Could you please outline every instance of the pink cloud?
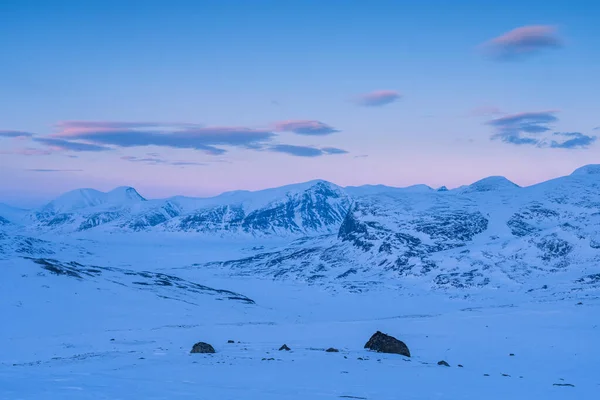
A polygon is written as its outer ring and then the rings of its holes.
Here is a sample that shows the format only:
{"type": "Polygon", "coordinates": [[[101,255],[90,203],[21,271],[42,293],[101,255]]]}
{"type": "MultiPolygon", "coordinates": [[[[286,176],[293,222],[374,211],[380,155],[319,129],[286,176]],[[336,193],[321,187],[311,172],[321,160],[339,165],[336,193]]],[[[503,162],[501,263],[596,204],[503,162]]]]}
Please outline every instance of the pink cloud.
{"type": "Polygon", "coordinates": [[[526,26],[514,29],[504,34],[489,41],[483,45],[483,50],[495,58],[502,59],[514,59],[539,52],[545,49],[555,49],[561,47],[562,42],[558,36],[556,27],[545,25],[535,25],[531,26],[526,26]]]}
{"type": "Polygon", "coordinates": [[[396,91],[392,90],[379,90],[361,95],[356,102],[360,105],[374,107],[383,106],[394,102],[398,100],[402,97],[400,93],[396,91]]]}
{"type": "Polygon", "coordinates": [[[276,123],[274,130],[278,132],[291,132],[302,135],[320,136],[340,132],[332,127],[322,122],[314,120],[289,120],[276,123]]]}
{"type": "Polygon", "coordinates": [[[184,123],[119,122],[105,121],[64,121],[57,124],[59,132],[46,139],[48,146],[51,140],[60,140],[67,139],[90,149],[93,145],[97,146],[134,147],[155,146],[175,148],[195,149],[213,155],[220,155],[228,151],[219,146],[228,146],[249,149],[260,149],[276,135],[272,131],[261,129],[253,129],[245,127],[204,127],[198,124],[184,123]]]}
{"type": "Polygon", "coordinates": [[[200,128],[202,125],[190,123],[169,123],[147,122],[126,122],[104,121],[78,121],[62,121],[55,124],[60,132],[54,136],[78,136],[79,134],[91,132],[120,132],[130,130],[134,131],[139,130],[150,130],[163,131],[167,129],[171,130],[176,129],[187,129],[200,128]]]}

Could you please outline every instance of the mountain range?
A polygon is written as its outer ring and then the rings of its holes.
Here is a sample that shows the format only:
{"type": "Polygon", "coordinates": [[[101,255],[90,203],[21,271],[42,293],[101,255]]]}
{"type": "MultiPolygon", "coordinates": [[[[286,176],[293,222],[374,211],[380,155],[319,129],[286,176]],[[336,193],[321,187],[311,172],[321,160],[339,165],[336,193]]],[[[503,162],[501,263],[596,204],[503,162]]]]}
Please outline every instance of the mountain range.
{"type": "Polygon", "coordinates": [[[423,185],[401,188],[373,185],[343,188],[325,181],[315,181],[255,192],[237,191],[210,198],[175,197],[161,200],[147,200],[132,187],[121,187],[106,193],[87,188],[68,192],[36,210],[22,210],[0,206],[0,249],[26,248],[25,253],[52,252],[52,246],[37,242],[41,237],[72,235],[88,232],[137,234],[137,232],[192,233],[210,237],[259,239],[284,238],[286,243],[263,251],[259,248],[248,257],[215,261],[206,265],[225,267],[238,274],[264,275],[278,279],[298,279],[311,283],[338,286],[359,291],[382,282],[397,281],[405,285],[454,289],[496,287],[508,284],[520,289],[537,290],[545,286],[539,283],[549,274],[560,274],[563,293],[600,286],[598,263],[600,259],[600,165],[590,165],[578,169],[570,175],[523,188],[502,177],[490,177],[456,189],[436,189],[423,185]]]}

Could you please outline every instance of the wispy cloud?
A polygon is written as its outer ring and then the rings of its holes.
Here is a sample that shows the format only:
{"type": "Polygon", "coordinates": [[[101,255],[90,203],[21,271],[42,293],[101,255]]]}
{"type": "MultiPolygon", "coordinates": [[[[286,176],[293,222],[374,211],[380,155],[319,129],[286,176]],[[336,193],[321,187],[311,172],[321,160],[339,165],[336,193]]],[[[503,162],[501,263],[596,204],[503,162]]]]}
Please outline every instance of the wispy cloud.
{"type": "Polygon", "coordinates": [[[122,156],[121,159],[127,161],[131,162],[148,164],[153,165],[161,165],[184,166],[203,166],[208,165],[207,163],[187,161],[170,161],[156,156],[154,157],[143,157],[141,158],[133,156],[122,156]]]}
{"type": "Polygon", "coordinates": [[[556,49],[562,47],[562,42],[558,36],[556,27],[545,25],[534,25],[517,28],[491,40],[481,46],[482,50],[487,54],[492,57],[499,60],[517,60],[540,52],[547,49],[556,49]]]}
{"type": "Polygon", "coordinates": [[[26,171],[35,172],[51,173],[58,172],[80,172],[84,170],[78,169],[26,169],[26,171]]]}
{"type": "Polygon", "coordinates": [[[29,132],[10,130],[0,130],[0,138],[4,137],[5,138],[24,138],[31,137],[34,135],[33,134],[29,132]]]}
{"type": "Polygon", "coordinates": [[[237,127],[202,127],[192,124],[145,124],[129,122],[96,122],[68,121],[58,124],[62,131],[52,136],[60,138],[66,138],[93,143],[99,145],[109,145],[119,147],[132,147],[155,146],[199,150],[212,155],[224,154],[226,150],[218,146],[226,146],[257,149],[262,147],[276,135],[272,131],[237,127]]]}
{"type": "MultiPolygon", "coordinates": [[[[278,132],[292,132],[300,135],[315,136],[327,135],[340,131],[317,120],[291,120],[275,123],[271,129],[256,129],[244,127],[207,127],[192,123],[121,122],[109,121],[62,121],[55,125],[57,132],[47,136],[43,136],[15,131],[0,131],[6,137],[25,137],[35,143],[45,146],[47,150],[32,150],[27,154],[48,154],[58,152],[100,152],[123,148],[155,146],[164,148],[189,149],[201,151],[210,155],[223,155],[231,148],[272,151],[309,157],[332,154],[344,154],[345,150],[333,147],[294,146],[274,143],[274,139],[278,136],[278,132]]],[[[123,159],[132,162],[141,162],[149,164],[190,165],[204,165],[204,163],[181,161],[168,161],[161,158],[158,153],[147,153],[148,157],[124,157],[123,159]]]]}
{"type": "Polygon", "coordinates": [[[284,144],[280,144],[269,147],[267,150],[273,152],[282,153],[294,156],[303,157],[317,157],[326,155],[343,154],[349,153],[346,151],[341,149],[335,148],[330,147],[320,148],[309,146],[288,145],[284,144]]]}
{"type": "Polygon", "coordinates": [[[571,132],[565,133],[557,132],[553,135],[566,137],[569,138],[562,142],[553,141],[549,144],[551,148],[573,149],[582,148],[587,148],[596,141],[597,137],[595,136],[590,136],[583,134],[579,132],[571,132]]]}
{"type": "Polygon", "coordinates": [[[339,148],[331,147],[325,147],[320,149],[326,154],[330,154],[332,155],[339,154],[348,154],[349,152],[345,150],[339,148]]]}
{"type": "Polygon", "coordinates": [[[57,138],[41,137],[34,137],[32,140],[41,144],[51,147],[52,149],[59,150],[79,152],[98,152],[111,150],[111,148],[106,146],[99,145],[65,140],[57,138]]]}
{"type": "Polygon", "coordinates": [[[61,121],[56,124],[56,127],[60,130],[62,135],[67,135],[70,133],[77,134],[83,131],[118,131],[132,129],[148,129],[167,130],[186,128],[198,128],[203,126],[201,124],[176,122],[172,123],[146,122],[132,122],[110,121],[84,121],[71,120],[67,121],[61,121]]]}
{"type": "Polygon", "coordinates": [[[398,100],[402,97],[400,93],[396,91],[392,90],[379,90],[360,95],[356,101],[359,105],[363,106],[372,107],[377,107],[386,105],[394,102],[398,100]]]}
{"type": "Polygon", "coordinates": [[[329,135],[340,131],[322,122],[314,120],[290,120],[288,121],[282,121],[275,124],[275,131],[280,132],[290,132],[301,135],[318,136],[329,135]]]}
{"type": "Polygon", "coordinates": [[[539,139],[527,135],[544,133],[550,130],[549,124],[557,121],[558,119],[555,115],[557,111],[544,111],[542,112],[528,112],[509,115],[488,121],[487,124],[493,127],[496,132],[491,138],[498,139],[504,142],[514,144],[539,144],[539,139]]]}
{"type": "Polygon", "coordinates": [[[205,163],[195,162],[187,161],[175,161],[167,163],[170,165],[177,166],[205,166],[209,164],[205,163]]]}
{"type": "Polygon", "coordinates": [[[494,140],[500,140],[505,143],[516,145],[529,145],[541,148],[558,148],[569,149],[586,148],[595,142],[596,136],[589,136],[579,132],[570,132],[566,133],[556,132],[552,134],[552,138],[565,137],[566,139],[559,143],[556,139],[548,139],[547,135],[552,129],[552,124],[558,121],[556,115],[557,111],[543,111],[541,112],[528,112],[509,115],[488,121],[486,124],[493,127],[496,132],[490,137],[494,140]]]}

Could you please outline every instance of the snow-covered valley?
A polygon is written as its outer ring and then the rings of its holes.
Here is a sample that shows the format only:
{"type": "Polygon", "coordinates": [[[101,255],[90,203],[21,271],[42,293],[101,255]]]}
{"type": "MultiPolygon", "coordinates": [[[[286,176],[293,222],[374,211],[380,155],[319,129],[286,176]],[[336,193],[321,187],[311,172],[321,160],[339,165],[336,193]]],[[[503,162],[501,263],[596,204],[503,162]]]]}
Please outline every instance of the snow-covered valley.
{"type": "Polygon", "coordinates": [[[119,188],[107,194],[88,189],[71,192],[34,211],[0,206],[0,314],[2,318],[0,364],[0,399],[319,399],[352,398],[377,399],[595,399],[599,392],[600,274],[600,166],[586,166],[571,175],[522,189],[503,178],[493,177],[451,191],[419,186],[401,189],[378,186],[343,188],[321,181],[256,192],[235,192],[208,199],[175,198],[149,201],[132,188],[119,188]],[[370,352],[362,347],[376,330],[392,335],[408,344],[412,357],[370,352]],[[216,354],[189,354],[193,344],[202,340],[215,346],[216,354]],[[278,351],[286,343],[292,351],[278,351]],[[339,352],[324,352],[334,346],[339,352]],[[450,367],[437,365],[443,359],[450,367]]]}

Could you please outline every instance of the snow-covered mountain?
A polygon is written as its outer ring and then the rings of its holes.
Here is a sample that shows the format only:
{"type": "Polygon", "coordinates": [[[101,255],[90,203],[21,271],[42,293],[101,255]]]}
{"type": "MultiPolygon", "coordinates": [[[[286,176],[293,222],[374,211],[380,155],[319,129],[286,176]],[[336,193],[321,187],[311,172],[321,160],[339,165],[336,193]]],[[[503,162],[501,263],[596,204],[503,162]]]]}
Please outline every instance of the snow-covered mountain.
{"type": "Polygon", "coordinates": [[[17,208],[1,203],[0,204],[0,226],[5,225],[13,224],[17,224],[21,223],[23,218],[28,214],[28,210],[17,208]]]}
{"type": "Polygon", "coordinates": [[[246,258],[215,263],[230,268],[240,274],[260,274],[279,278],[298,279],[329,285],[337,283],[359,291],[361,286],[392,281],[407,285],[420,285],[424,287],[456,289],[511,285],[516,288],[525,283],[528,290],[541,287],[548,274],[559,274],[564,280],[564,291],[579,290],[600,285],[600,270],[597,266],[600,259],[600,170],[596,165],[579,169],[571,175],[522,189],[504,178],[494,177],[479,181],[469,186],[449,191],[368,188],[361,196],[355,188],[353,202],[336,235],[301,239],[277,250],[256,254],[246,258]]]}
{"type": "Polygon", "coordinates": [[[200,207],[192,211],[174,218],[165,224],[165,229],[171,231],[215,233],[242,233],[289,236],[336,232],[350,205],[350,198],[342,189],[330,183],[322,181],[316,181],[257,192],[238,192],[228,193],[199,203],[200,207]]]}
{"type": "Polygon", "coordinates": [[[22,242],[31,243],[29,251],[49,247],[33,240],[39,233],[75,233],[83,231],[116,232],[199,233],[209,237],[242,237],[283,238],[285,244],[254,252],[243,258],[228,257],[210,264],[228,268],[239,274],[260,275],[356,288],[380,283],[390,279],[401,283],[414,282],[426,287],[457,289],[525,283],[536,285],[548,274],[561,274],[566,281],[577,285],[566,285],[565,290],[600,285],[596,266],[600,260],[600,166],[590,165],[576,170],[573,174],[528,187],[521,187],[502,177],[490,177],[453,190],[436,190],[424,185],[401,188],[370,186],[342,188],[324,181],[315,181],[255,192],[239,191],[202,199],[178,197],[162,200],[146,200],[132,188],[119,188],[107,193],[86,189],[70,192],[14,222],[0,214],[5,231],[17,226],[33,238],[21,237],[21,244],[11,242],[11,248],[24,248],[22,242]]]}
{"type": "Polygon", "coordinates": [[[340,188],[325,181],[313,181],[307,183],[254,192],[241,191],[228,193],[212,198],[188,198],[180,196],[162,200],[147,200],[130,187],[122,187],[106,193],[90,189],[81,189],[66,193],[38,210],[31,212],[25,225],[29,231],[70,233],[90,230],[119,231],[146,231],[151,230],[175,232],[196,232],[210,234],[278,235],[282,236],[330,233],[337,231],[350,206],[350,197],[340,188]]]}

